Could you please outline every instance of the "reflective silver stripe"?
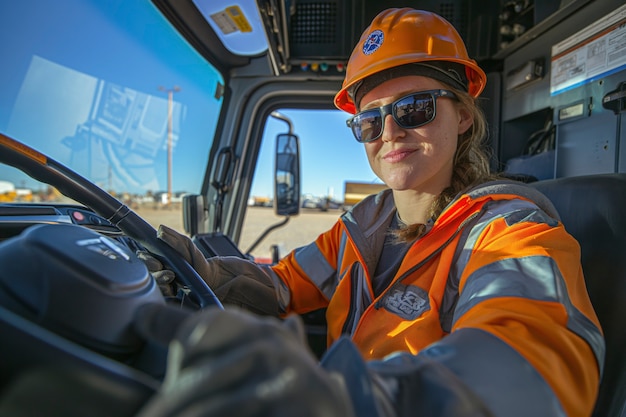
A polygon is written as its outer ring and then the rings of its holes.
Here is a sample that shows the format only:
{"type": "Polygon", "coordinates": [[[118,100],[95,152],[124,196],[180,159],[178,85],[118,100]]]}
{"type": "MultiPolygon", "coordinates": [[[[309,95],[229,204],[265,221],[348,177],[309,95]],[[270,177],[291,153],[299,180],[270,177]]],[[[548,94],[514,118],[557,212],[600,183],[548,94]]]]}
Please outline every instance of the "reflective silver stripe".
{"type": "Polygon", "coordinates": [[[352,280],[350,281],[351,289],[350,310],[342,328],[342,333],[352,335],[355,331],[361,317],[366,308],[372,303],[372,299],[370,297],[362,265],[355,263],[352,266],[346,278],[352,280]]]}
{"type": "MultiPolygon", "coordinates": [[[[341,265],[340,264],[343,259],[344,259],[344,255],[348,239],[347,233],[344,230],[341,235],[338,254],[337,259],[338,265],[338,269],[341,265]]],[[[344,276],[347,271],[340,271],[340,277],[344,276]]],[[[349,268],[347,267],[346,266],[346,270],[349,268]]],[[[340,280],[342,279],[341,277],[340,280]]]]}
{"type": "MultiPolygon", "coordinates": [[[[440,322],[442,329],[449,334],[451,331],[454,312],[458,300],[459,290],[460,276],[466,265],[469,253],[465,250],[466,246],[465,244],[468,240],[468,235],[474,230],[475,226],[470,223],[467,227],[462,230],[455,252],[446,284],[439,311],[440,317],[440,322]],[[461,254],[466,254],[465,259],[461,261],[461,254]]],[[[480,216],[471,221],[474,223],[481,221],[480,216]]]]}
{"type": "Polygon", "coordinates": [[[485,204],[484,209],[485,214],[481,216],[471,228],[463,231],[456,249],[440,310],[440,319],[442,327],[445,331],[450,332],[452,327],[452,319],[458,298],[458,289],[461,275],[465,269],[478,240],[488,226],[497,219],[504,218],[509,226],[524,221],[538,223],[544,223],[556,226],[557,222],[543,211],[539,210],[535,204],[525,200],[515,199],[513,200],[501,200],[491,201],[485,204]]]}
{"type": "Polygon", "coordinates": [[[472,253],[477,241],[487,227],[497,219],[504,218],[508,226],[523,222],[542,223],[555,227],[558,225],[557,221],[542,211],[534,204],[530,202],[522,200],[506,200],[504,201],[494,201],[490,202],[485,205],[486,211],[469,234],[466,241],[462,246],[462,252],[459,257],[459,265],[457,268],[460,272],[465,268],[472,253]]]}
{"type": "Polygon", "coordinates": [[[554,260],[546,256],[527,256],[529,257],[504,259],[485,266],[477,270],[468,277],[463,291],[460,295],[454,316],[453,324],[463,315],[483,301],[501,297],[521,297],[533,300],[558,302],[562,304],[566,310],[568,317],[567,328],[581,337],[589,343],[595,355],[600,371],[603,367],[605,351],[603,338],[598,328],[571,303],[563,277],[554,260]]]}
{"type": "Polygon", "coordinates": [[[536,189],[533,188],[521,183],[508,180],[499,180],[483,184],[468,192],[468,196],[473,199],[477,199],[483,196],[489,195],[506,194],[520,196],[532,201],[547,214],[553,218],[560,219],[557,211],[551,201],[543,194],[536,189]]]}
{"type": "Polygon", "coordinates": [[[558,224],[556,220],[538,208],[534,203],[523,200],[508,200],[504,201],[493,201],[486,204],[487,211],[470,231],[461,236],[444,294],[440,315],[443,329],[449,332],[458,318],[482,300],[495,297],[506,296],[526,297],[530,298],[560,302],[565,308],[568,315],[568,328],[589,343],[598,361],[599,369],[603,368],[605,352],[604,340],[599,330],[589,319],[573,306],[568,296],[564,280],[553,259],[539,256],[504,260],[492,265],[485,266],[468,277],[464,293],[473,295],[459,298],[458,289],[461,274],[465,269],[478,240],[485,230],[494,220],[503,218],[509,226],[523,222],[541,223],[556,227],[558,224]],[[472,292],[483,292],[482,296],[472,292]]]}
{"type": "Polygon", "coordinates": [[[430,358],[444,365],[463,381],[467,388],[479,396],[494,415],[512,417],[545,416],[566,416],[562,406],[552,389],[536,370],[518,353],[511,347],[496,337],[484,331],[476,329],[460,329],[420,352],[417,358],[430,358]]]}
{"type": "Polygon", "coordinates": [[[295,250],[295,258],[297,262],[310,279],[328,299],[331,299],[336,289],[338,281],[336,271],[327,261],[317,245],[314,243],[295,250]]]}

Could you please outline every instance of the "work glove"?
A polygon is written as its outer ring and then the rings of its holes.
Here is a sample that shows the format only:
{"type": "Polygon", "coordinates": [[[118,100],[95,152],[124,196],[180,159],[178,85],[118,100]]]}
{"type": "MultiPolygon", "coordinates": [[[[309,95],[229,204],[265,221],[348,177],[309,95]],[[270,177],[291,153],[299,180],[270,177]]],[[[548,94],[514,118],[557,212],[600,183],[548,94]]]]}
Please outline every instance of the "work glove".
{"type": "Polygon", "coordinates": [[[186,259],[213,291],[219,300],[223,303],[237,306],[260,315],[279,316],[279,305],[274,285],[270,276],[270,272],[251,261],[234,256],[205,258],[189,237],[185,236],[166,226],[160,225],[156,236],[170,246],[186,259]]]}
{"type": "Polygon", "coordinates": [[[311,417],[315,416],[334,417],[355,417],[347,389],[341,376],[322,369],[307,346],[302,324],[298,316],[291,316],[282,321],[272,317],[262,317],[253,315],[227,305],[224,309],[210,308],[191,316],[184,321],[170,345],[165,378],[161,388],[140,411],[137,417],[208,417],[212,416],[247,417],[311,417]]]}
{"type": "Polygon", "coordinates": [[[145,264],[148,270],[157,283],[164,297],[174,297],[177,291],[175,287],[175,272],[165,268],[159,260],[144,250],[137,250],[136,254],[145,264]]]}
{"type": "Polygon", "coordinates": [[[282,321],[272,317],[256,316],[227,305],[224,310],[212,308],[191,315],[182,322],[169,346],[165,379],[160,389],[144,406],[136,417],[207,417],[216,416],[249,417],[311,417],[315,416],[332,417],[398,417],[421,416],[444,417],[494,417],[481,400],[446,366],[428,356],[399,353],[382,360],[365,362],[352,341],[345,336],[333,343],[319,364],[306,344],[300,316],[289,316],[282,321]]]}

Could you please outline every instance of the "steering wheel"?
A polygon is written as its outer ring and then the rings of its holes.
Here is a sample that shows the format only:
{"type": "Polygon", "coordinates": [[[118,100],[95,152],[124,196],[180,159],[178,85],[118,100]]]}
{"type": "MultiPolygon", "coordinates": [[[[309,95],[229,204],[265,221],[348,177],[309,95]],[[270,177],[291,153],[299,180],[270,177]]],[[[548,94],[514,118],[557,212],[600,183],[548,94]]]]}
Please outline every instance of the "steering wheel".
{"type": "Polygon", "coordinates": [[[157,231],[147,222],[127,206],[99,187],[62,164],[33,149],[22,143],[0,133],[0,163],[15,167],[37,180],[55,187],[64,195],[86,206],[115,225],[127,235],[140,243],[150,252],[164,259],[179,281],[191,290],[190,297],[202,308],[210,306],[223,307],[212,290],[189,263],[175,250],[157,237],[157,231]]]}

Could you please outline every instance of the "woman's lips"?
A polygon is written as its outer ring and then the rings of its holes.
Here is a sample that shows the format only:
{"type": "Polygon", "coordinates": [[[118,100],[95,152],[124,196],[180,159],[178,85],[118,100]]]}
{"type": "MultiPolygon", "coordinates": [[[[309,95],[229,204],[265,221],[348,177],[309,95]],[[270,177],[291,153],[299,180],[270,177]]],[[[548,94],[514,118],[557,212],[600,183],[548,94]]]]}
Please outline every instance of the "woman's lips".
{"type": "Polygon", "coordinates": [[[383,159],[387,162],[392,163],[396,163],[402,161],[414,152],[415,152],[415,149],[400,149],[396,150],[393,150],[387,153],[383,156],[383,159]]]}

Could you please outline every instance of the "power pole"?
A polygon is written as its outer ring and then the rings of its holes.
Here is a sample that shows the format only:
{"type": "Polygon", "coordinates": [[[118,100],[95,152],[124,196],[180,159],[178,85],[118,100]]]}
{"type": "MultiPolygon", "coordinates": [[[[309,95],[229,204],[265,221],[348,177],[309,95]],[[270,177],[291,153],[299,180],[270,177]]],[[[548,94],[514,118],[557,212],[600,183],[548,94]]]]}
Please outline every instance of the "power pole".
{"type": "Polygon", "coordinates": [[[180,87],[175,85],[174,87],[168,89],[162,86],[159,86],[159,90],[162,91],[167,92],[168,96],[168,115],[167,148],[167,207],[171,207],[172,195],[172,140],[173,122],[172,118],[173,114],[173,93],[181,91],[180,87]]]}

